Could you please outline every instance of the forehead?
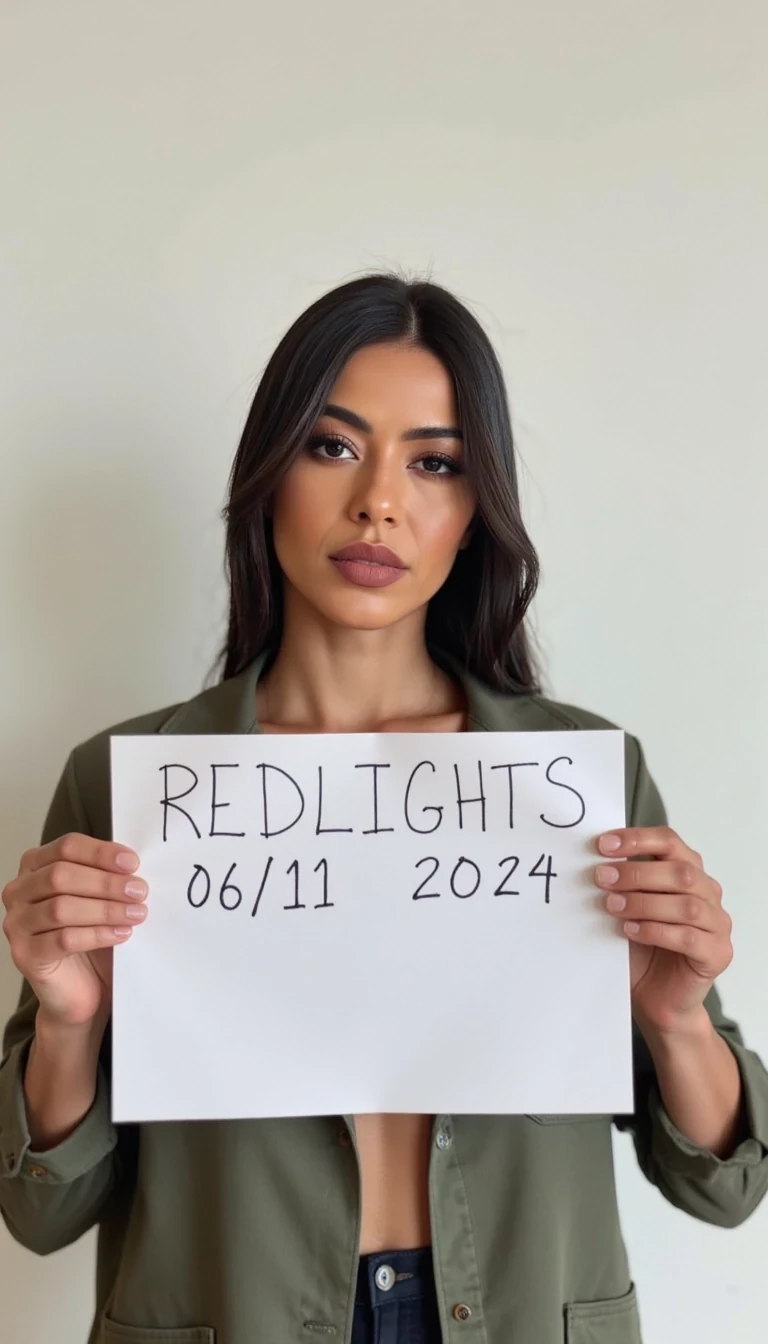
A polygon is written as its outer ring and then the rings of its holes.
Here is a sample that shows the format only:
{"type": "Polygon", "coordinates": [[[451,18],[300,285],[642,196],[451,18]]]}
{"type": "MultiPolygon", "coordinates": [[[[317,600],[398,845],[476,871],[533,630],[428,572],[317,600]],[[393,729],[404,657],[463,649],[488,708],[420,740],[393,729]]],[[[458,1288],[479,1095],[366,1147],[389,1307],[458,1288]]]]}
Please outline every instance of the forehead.
{"type": "Polygon", "coordinates": [[[457,407],[452,377],[440,360],[429,351],[422,348],[382,343],[364,347],[351,356],[334,384],[329,400],[354,410],[375,424],[394,422],[410,425],[436,423],[457,424],[457,407]]]}

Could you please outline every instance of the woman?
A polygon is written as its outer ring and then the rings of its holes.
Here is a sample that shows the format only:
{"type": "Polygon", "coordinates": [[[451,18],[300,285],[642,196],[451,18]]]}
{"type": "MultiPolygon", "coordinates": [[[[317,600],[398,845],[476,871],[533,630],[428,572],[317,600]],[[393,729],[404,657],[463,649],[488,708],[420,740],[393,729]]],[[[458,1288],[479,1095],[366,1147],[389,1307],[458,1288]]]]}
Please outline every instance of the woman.
{"type": "MultiPolygon", "coordinates": [[[[537,580],[537,559],[520,517],[512,434],[502,372],[485,334],[466,308],[440,286],[373,274],[342,286],[309,307],[278,345],[256,392],[234,464],[226,516],[231,601],[222,681],[190,699],[105,730],[72,751],[51,802],[40,846],[29,850],[4,890],[5,931],[24,981],[19,1007],[7,1027],[0,1085],[0,1207],[14,1237],[43,1255],[99,1225],[97,1306],[90,1344],[278,1344],[324,1337],[360,1344],[432,1344],[443,1341],[634,1344],[640,1339],[638,1307],[616,1213],[610,1116],[479,1116],[371,1115],[114,1127],[109,1110],[111,949],[139,932],[152,904],[134,856],[110,837],[109,733],[535,730],[613,726],[589,713],[545,699],[538,690],[524,620],[537,580]]],[[[717,883],[667,821],[637,740],[626,737],[627,827],[597,845],[595,880],[630,947],[637,1111],[613,1120],[631,1131],[643,1171],[675,1205],[719,1226],[740,1224],[758,1204],[768,1184],[768,1075],[722,1010],[713,982],[731,959],[730,926],[717,883]]]]}

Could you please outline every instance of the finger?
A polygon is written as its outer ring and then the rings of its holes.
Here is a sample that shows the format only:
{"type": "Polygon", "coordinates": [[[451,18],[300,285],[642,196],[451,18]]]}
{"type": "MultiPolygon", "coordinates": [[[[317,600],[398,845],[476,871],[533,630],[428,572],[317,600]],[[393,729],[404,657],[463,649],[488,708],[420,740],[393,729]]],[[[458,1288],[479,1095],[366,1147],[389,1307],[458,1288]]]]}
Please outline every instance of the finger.
{"type": "Polygon", "coordinates": [[[121,926],[135,925],[144,922],[148,912],[146,903],[126,904],[115,901],[91,899],[66,895],[57,895],[47,900],[36,902],[25,907],[18,917],[18,928],[30,935],[35,936],[66,927],[121,926]]]}
{"type": "Polygon", "coordinates": [[[130,938],[133,929],[127,926],[101,926],[90,927],[72,927],[42,934],[29,940],[28,949],[29,957],[24,960],[29,960],[32,968],[49,965],[76,954],[84,954],[125,942],[130,938]]]}
{"type": "Polygon", "coordinates": [[[668,826],[652,827],[617,828],[598,837],[597,847],[601,853],[617,858],[645,855],[649,857],[673,859],[687,861],[700,868],[704,866],[701,855],[689,848],[677,833],[668,826]]]}
{"type": "Polygon", "coordinates": [[[656,894],[643,891],[632,891],[625,893],[612,892],[605,897],[605,906],[610,914],[631,921],[676,924],[713,932],[729,931],[730,922],[724,912],[699,896],[668,894],[656,894]]]}
{"type": "Polygon", "coordinates": [[[730,944],[709,932],[692,927],[651,921],[638,922],[630,921],[624,924],[624,931],[631,942],[655,947],[678,954],[686,958],[693,969],[703,978],[711,980],[720,975],[730,962],[732,955],[730,944]]]}
{"type": "Polygon", "coordinates": [[[598,885],[606,889],[621,891],[642,890],[698,895],[715,905],[722,899],[722,890],[717,882],[702,870],[685,860],[661,860],[651,863],[641,860],[627,859],[614,866],[603,864],[595,868],[595,879],[598,885]]]}
{"type": "Polygon", "coordinates": [[[139,857],[132,849],[115,842],[101,840],[78,832],[70,832],[45,844],[26,851],[22,856],[19,873],[35,871],[62,860],[108,871],[134,872],[139,865],[139,857]]]}
{"type": "Polygon", "coordinates": [[[28,875],[23,887],[25,904],[48,900],[51,896],[62,895],[80,898],[95,898],[132,903],[145,900],[148,894],[148,887],[145,880],[136,876],[127,877],[75,863],[59,860],[28,875]]]}

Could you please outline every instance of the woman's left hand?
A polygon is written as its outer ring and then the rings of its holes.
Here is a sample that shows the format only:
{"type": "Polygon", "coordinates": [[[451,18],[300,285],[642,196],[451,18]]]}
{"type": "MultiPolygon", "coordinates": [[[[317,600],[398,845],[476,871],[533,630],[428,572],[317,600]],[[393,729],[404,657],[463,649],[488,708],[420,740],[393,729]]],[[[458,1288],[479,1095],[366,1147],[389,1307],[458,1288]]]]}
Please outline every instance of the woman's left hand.
{"type": "Polygon", "coordinates": [[[692,1020],[717,976],[725,970],[732,960],[731,919],[722,906],[722,890],[717,881],[705,873],[701,856],[689,848],[671,827],[621,828],[601,836],[597,845],[605,860],[596,871],[597,884],[606,892],[605,907],[621,923],[630,943],[630,976],[633,1014],[640,1027],[668,1033],[692,1020]],[[618,837],[620,846],[609,848],[610,837],[618,837]],[[609,859],[626,860],[613,867],[609,859]]]}

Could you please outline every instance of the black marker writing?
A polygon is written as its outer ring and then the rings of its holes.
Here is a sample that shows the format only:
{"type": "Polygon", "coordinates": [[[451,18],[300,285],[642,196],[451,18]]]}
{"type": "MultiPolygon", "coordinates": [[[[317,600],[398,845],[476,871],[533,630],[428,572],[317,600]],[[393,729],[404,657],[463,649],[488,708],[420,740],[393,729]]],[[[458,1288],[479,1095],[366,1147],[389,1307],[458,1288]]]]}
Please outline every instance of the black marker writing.
{"type": "Polygon", "coordinates": [[[306,909],[305,904],[299,901],[299,865],[298,860],[294,860],[289,867],[287,871],[287,876],[294,872],[294,902],[290,905],[284,905],[283,909],[306,909]]]}
{"type": "Polygon", "coordinates": [[[417,888],[412,897],[412,900],[432,898],[440,898],[440,892],[426,892],[422,890],[439,869],[439,859],[434,856],[429,856],[417,861],[416,866],[417,869],[426,864],[433,864],[434,866],[417,888]]]}
{"type": "Polygon", "coordinates": [[[258,911],[260,901],[263,894],[273,861],[273,856],[269,856],[266,863],[261,882],[250,916],[255,917],[258,911]]]}
{"type": "Polygon", "coordinates": [[[256,769],[262,771],[262,785],[264,824],[264,829],[259,833],[265,838],[270,838],[284,833],[296,825],[303,815],[305,808],[305,801],[303,792],[294,778],[278,766],[267,763],[258,764],[256,769]],[[300,800],[299,811],[292,821],[281,827],[271,830],[269,824],[268,794],[267,785],[267,769],[281,775],[292,784],[300,800]]]}
{"type": "Polygon", "coordinates": [[[456,782],[457,803],[459,814],[459,828],[463,829],[463,808],[472,804],[481,803],[481,829],[485,833],[486,825],[486,798],[483,786],[482,762],[478,760],[477,765],[478,770],[480,794],[473,798],[464,797],[461,792],[461,786],[458,765],[454,764],[454,770],[456,782]]]}
{"type": "Polygon", "coordinates": [[[215,814],[216,810],[231,806],[229,802],[216,802],[217,779],[216,771],[220,769],[239,769],[239,763],[226,763],[224,764],[211,764],[212,780],[211,825],[210,836],[221,836],[242,837],[246,835],[244,831],[239,832],[219,831],[215,829],[215,814]]]}
{"type": "Polygon", "coordinates": [[[323,827],[322,822],[323,796],[323,766],[318,764],[318,798],[317,821],[315,835],[331,833],[352,833],[352,827],[323,827]]]}
{"type": "Polygon", "coordinates": [[[574,795],[579,801],[581,809],[579,816],[575,820],[568,822],[559,822],[551,821],[542,813],[539,818],[550,826],[564,829],[573,827],[579,824],[585,816],[586,808],[584,800],[580,793],[574,788],[557,779],[553,779],[550,773],[553,767],[560,761],[567,761],[569,765],[573,764],[572,758],[565,756],[561,756],[552,761],[547,768],[546,777],[548,781],[558,787],[566,790],[574,795]]]}
{"type": "Polygon", "coordinates": [[[184,809],[178,806],[178,799],[186,797],[192,792],[199,782],[197,774],[191,767],[178,763],[170,763],[160,767],[160,772],[164,774],[164,794],[161,800],[161,804],[163,808],[163,841],[167,842],[167,821],[169,808],[173,808],[187,817],[199,840],[201,837],[201,833],[191,815],[184,809]],[[168,771],[173,769],[185,770],[193,776],[193,783],[183,792],[173,795],[168,794],[168,771]]]}
{"type": "Polygon", "coordinates": [[[453,870],[451,875],[450,882],[451,889],[454,895],[462,899],[466,899],[475,894],[479,887],[481,879],[481,874],[478,865],[473,861],[464,856],[460,857],[453,870]],[[474,871],[474,879],[469,875],[470,889],[466,891],[461,891],[457,889],[457,879],[461,869],[465,864],[474,871]]]}
{"type": "Polygon", "coordinates": [[[372,776],[373,784],[373,828],[361,832],[366,835],[393,831],[394,827],[380,827],[378,823],[378,776],[377,772],[381,769],[391,769],[389,763],[382,764],[376,763],[364,763],[355,765],[355,769],[370,769],[374,772],[372,776]]]}
{"type": "Polygon", "coordinates": [[[211,879],[207,870],[201,865],[195,863],[193,876],[188,886],[187,893],[187,898],[190,905],[194,908],[201,908],[206,902],[210,894],[211,879]],[[198,878],[200,874],[204,874],[206,883],[204,894],[193,899],[193,890],[198,878]]]}
{"type": "Polygon", "coordinates": [[[314,906],[315,909],[332,907],[335,903],[328,900],[328,863],[326,859],[321,859],[315,867],[313,871],[316,873],[322,869],[323,875],[323,897],[322,901],[314,906]]]}
{"type": "Polygon", "coordinates": [[[512,771],[517,768],[525,767],[538,766],[540,762],[517,762],[491,766],[491,770],[507,770],[508,774],[509,808],[509,828],[514,829],[514,791],[512,771]]]}
{"type": "Polygon", "coordinates": [[[437,820],[432,827],[419,827],[414,825],[410,818],[409,809],[410,791],[417,773],[422,767],[428,766],[434,774],[436,768],[433,762],[425,760],[418,763],[414,768],[409,778],[405,793],[404,807],[405,819],[410,830],[419,833],[430,833],[438,829],[442,821],[443,812],[442,806],[422,806],[422,814],[431,811],[438,814],[437,820]]]}

